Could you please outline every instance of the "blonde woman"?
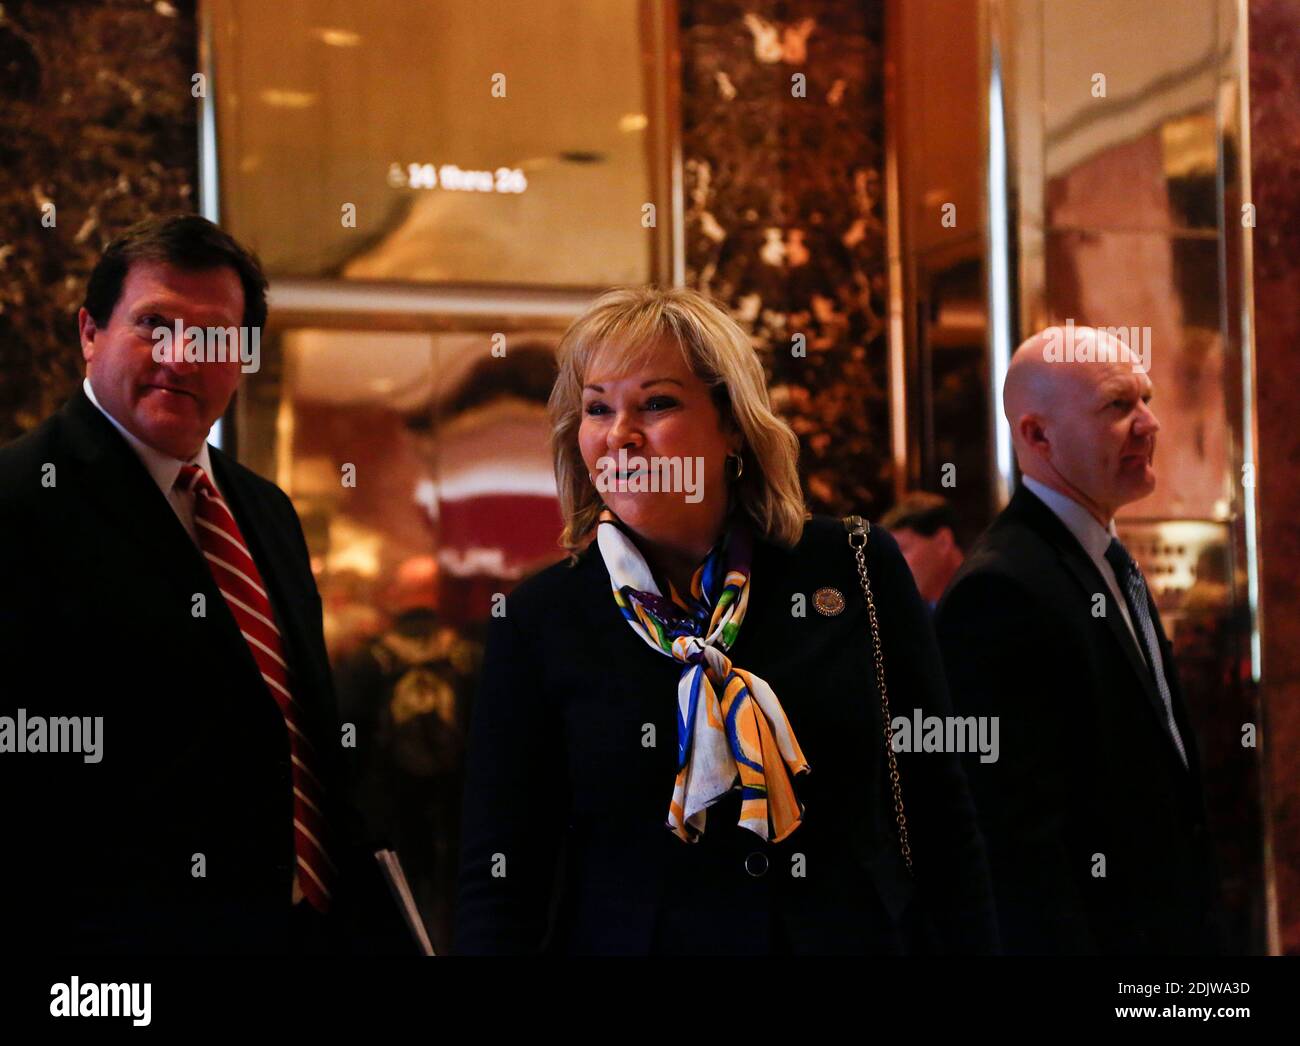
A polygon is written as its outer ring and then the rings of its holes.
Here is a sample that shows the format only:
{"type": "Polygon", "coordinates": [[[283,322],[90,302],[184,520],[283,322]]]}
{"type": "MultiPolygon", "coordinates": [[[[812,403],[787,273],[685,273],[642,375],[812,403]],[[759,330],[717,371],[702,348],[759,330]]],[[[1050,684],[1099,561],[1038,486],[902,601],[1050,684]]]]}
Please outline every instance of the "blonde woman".
{"type": "MultiPolygon", "coordinates": [[[[551,398],[554,460],[569,559],[519,585],[491,626],[469,747],[456,949],[463,953],[701,954],[985,952],[997,946],[984,850],[957,755],[935,751],[897,754],[907,835],[901,839],[887,760],[868,613],[846,527],[837,519],[807,516],[797,476],[797,439],[771,409],[761,365],[742,330],[708,299],[688,290],[624,289],[602,295],[568,330],[559,348],[559,374],[551,398]]],[[[928,616],[901,555],[885,531],[870,529],[866,554],[894,717],[950,714],[928,616]]]]}

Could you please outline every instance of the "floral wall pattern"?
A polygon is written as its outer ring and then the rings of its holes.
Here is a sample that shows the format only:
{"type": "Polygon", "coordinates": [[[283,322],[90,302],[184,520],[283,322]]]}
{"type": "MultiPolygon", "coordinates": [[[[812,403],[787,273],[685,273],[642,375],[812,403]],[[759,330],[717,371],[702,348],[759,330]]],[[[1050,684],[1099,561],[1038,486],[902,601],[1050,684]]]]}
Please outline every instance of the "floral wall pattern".
{"type": "Polygon", "coordinates": [[[886,239],[883,210],[883,4],[806,0],[684,0],[679,11],[683,75],[682,127],[686,201],[685,246],[688,284],[719,299],[751,334],[769,373],[774,404],[799,435],[806,496],[813,512],[879,514],[891,501],[892,482],[885,327],[887,298],[886,239]],[[807,354],[800,354],[795,335],[803,335],[807,354]]]}
{"type": "Polygon", "coordinates": [[[11,0],[0,7],[0,212],[0,445],[32,428],[64,402],[82,378],[76,319],[88,275],[104,245],[127,225],[148,216],[196,209],[197,130],[192,78],[197,69],[193,0],[141,3],[136,0],[11,0]]]}

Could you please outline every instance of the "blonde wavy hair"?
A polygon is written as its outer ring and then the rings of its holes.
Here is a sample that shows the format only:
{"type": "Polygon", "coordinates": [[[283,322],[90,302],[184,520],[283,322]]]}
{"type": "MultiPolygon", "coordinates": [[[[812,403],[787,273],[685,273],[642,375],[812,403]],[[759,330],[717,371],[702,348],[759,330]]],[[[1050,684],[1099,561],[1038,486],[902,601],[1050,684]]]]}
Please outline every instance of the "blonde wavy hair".
{"type": "Polygon", "coordinates": [[[798,440],[791,428],[771,410],[764,370],[746,334],[730,317],[704,295],[686,288],[619,288],[601,295],[566,331],[557,350],[559,372],[548,403],[552,429],[551,443],[558,492],[564,525],[559,543],[575,557],[596,524],[604,503],[588,476],[578,443],[583,388],[590,363],[607,346],[620,353],[613,370],[616,378],[634,371],[664,339],[677,344],[692,372],[710,386],[725,430],[729,423],[743,436],[741,477],[732,484],[732,506],[744,512],[761,538],[790,549],[798,542],[808,517],[797,472],[798,440]]]}

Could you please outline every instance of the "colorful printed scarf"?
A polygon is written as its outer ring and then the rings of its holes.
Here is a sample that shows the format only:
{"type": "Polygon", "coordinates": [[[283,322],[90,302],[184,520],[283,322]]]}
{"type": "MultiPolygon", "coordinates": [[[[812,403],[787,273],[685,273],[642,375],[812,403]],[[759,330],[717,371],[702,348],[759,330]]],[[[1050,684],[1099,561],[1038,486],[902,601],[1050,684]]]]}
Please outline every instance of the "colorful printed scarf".
{"type": "Polygon", "coordinates": [[[678,687],[678,769],[667,824],[683,841],[696,842],[704,830],[707,809],[738,785],[742,796],[739,825],[772,842],[780,842],[800,824],[802,809],[793,791],[792,777],[809,769],[776,694],[762,678],[733,665],[724,653],[734,644],[747,609],[753,536],[743,522],[735,525],[695,571],[685,599],[669,581],[670,597],[664,598],[639,550],[608,508],[600,516],[596,540],[612,581],[614,598],[627,622],[653,649],[684,664],[678,687]]]}

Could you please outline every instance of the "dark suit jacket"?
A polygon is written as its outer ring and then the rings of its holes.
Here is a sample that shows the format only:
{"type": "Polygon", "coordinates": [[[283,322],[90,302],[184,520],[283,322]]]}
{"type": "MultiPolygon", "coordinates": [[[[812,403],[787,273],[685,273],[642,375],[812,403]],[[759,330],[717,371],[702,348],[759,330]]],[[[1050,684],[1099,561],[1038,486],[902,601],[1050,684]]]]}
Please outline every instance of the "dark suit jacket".
{"type": "MultiPolygon", "coordinates": [[[[665,825],[676,769],[676,687],[683,666],[649,648],[626,623],[613,600],[608,572],[594,542],[573,566],[557,564],[522,584],[509,596],[505,616],[491,622],[469,748],[456,940],[459,953],[501,952],[758,954],[786,950],[802,953],[897,953],[917,944],[927,911],[941,950],[981,952],[996,948],[983,848],[959,760],[947,754],[901,754],[898,759],[917,876],[910,878],[899,852],[885,770],[881,712],[874,683],[867,614],[841,521],[816,516],[793,551],[756,540],[748,611],[730,658],[772,684],[812,769],[795,786],[805,805],[805,822],[777,846],[738,826],[735,794],[712,807],[701,842],[684,844],[665,825]],[[812,609],[813,592],[826,585],[840,590],[848,606],[828,619],[812,609]],[[793,616],[795,594],[805,597],[806,615],[793,616]]],[[[872,528],[868,561],[878,608],[894,715],[910,715],[914,705],[942,715],[948,702],[933,633],[905,562],[888,533],[872,528]]]]}
{"type": "Polygon", "coordinates": [[[1099,571],[1070,531],[1041,500],[1023,486],[974,547],[941,602],[936,624],[957,712],[1000,717],[1000,758],[995,764],[968,763],[968,772],[988,844],[1004,945],[1009,953],[1200,953],[1217,951],[1216,878],[1206,828],[1195,736],[1182,701],[1172,654],[1153,604],[1149,607],[1158,633],[1177,724],[1191,767],[1184,768],[1167,728],[1157,687],[1099,571]],[[1097,592],[1105,595],[1105,617],[1092,614],[1097,592]]]}
{"type": "MultiPolygon", "coordinates": [[[[331,916],[324,921],[289,905],[294,861],[290,756],[286,726],[202,557],[132,448],[79,389],[62,410],[0,453],[0,716],[103,716],[102,761],[91,765],[75,754],[0,754],[6,858],[0,865],[0,914],[6,943],[21,951],[144,952],[278,952],[304,946],[349,948],[368,921],[392,935],[391,903],[359,842],[359,827],[340,806],[328,811],[343,875],[331,916]],[[206,860],[206,876],[191,875],[196,853],[206,860]],[[206,598],[206,616],[193,616],[194,596],[206,598]]],[[[299,520],[285,493],[213,448],[212,468],[268,587],[294,682],[295,699],[305,708],[328,792],[334,792],[340,741],[317,593],[299,520]]]]}

